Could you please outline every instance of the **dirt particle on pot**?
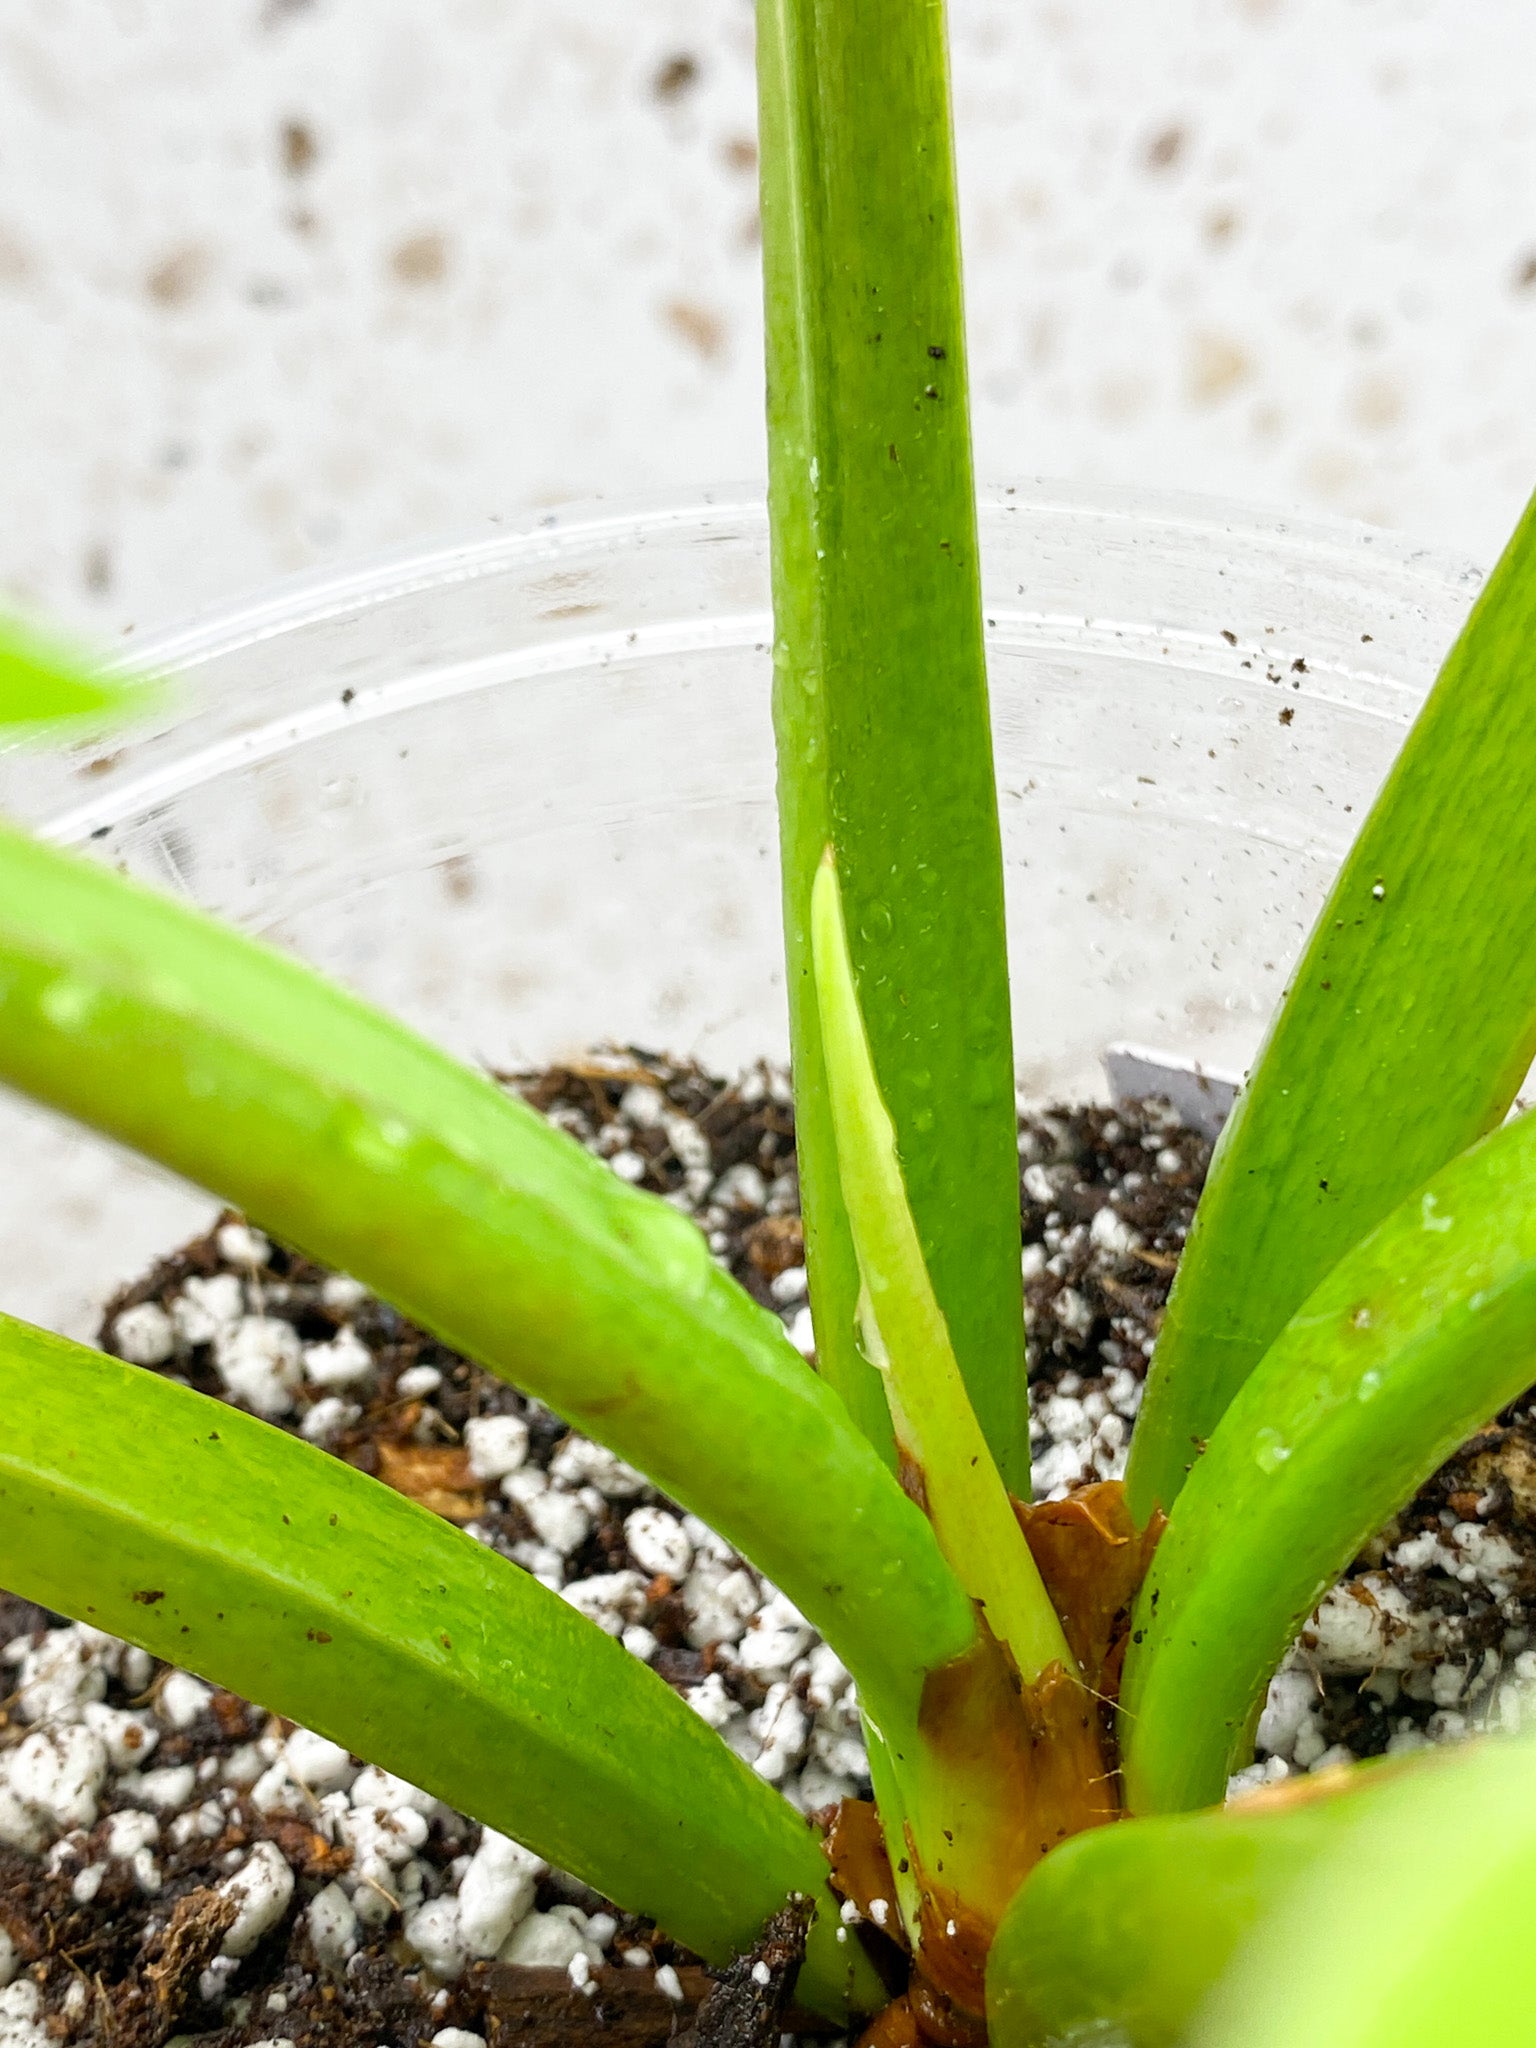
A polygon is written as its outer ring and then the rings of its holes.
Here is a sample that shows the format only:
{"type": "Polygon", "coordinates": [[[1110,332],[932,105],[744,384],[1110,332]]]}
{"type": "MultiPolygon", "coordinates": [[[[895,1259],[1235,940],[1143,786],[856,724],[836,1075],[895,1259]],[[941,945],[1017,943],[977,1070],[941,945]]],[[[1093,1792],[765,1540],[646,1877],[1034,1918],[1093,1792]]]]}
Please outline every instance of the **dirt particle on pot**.
{"type": "Polygon", "coordinates": [[[396,282],[411,290],[440,284],[446,277],[449,265],[449,249],[446,237],[438,231],[427,230],[410,235],[398,242],[390,252],[388,263],[390,273],[396,282]]]}
{"type": "Polygon", "coordinates": [[[692,349],[703,362],[712,363],[724,357],[726,343],[726,328],[723,319],[715,312],[691,300],[675,298],[665,302],[661,309],[662,319],[669,329],[692,349]]]}
{"type": "Polygon", "coordinates": [[[700,78],[700,67],[695,57],[684,51],[667,57],[655,71],[652,81],[652,94],[659,102],[670,103],[678,101],[696,86],[700,78]]]}
{"type": "Polygon", "coordinates": [[[299,179],[309,175],[318,160],[319,150],[315,134],[307,122],[294,118],[283,122],[279,130],[279,158],[282,170],[290,178],[299,179]]]}
{"type": "Polygon", "coordinates": [[[179,309],[198,296],[210,278],[214,266],[211,254],[205,246],[189,243],[170,251],[151,267],[145,278],[145,289],[150,300],[159,307],[169,310],[179,309]]]}
{"type": "Polygon", "coordinates": [[[1145,147],[1145,161],[1148,169],[1158,172],[1173,169],[1184,155],[1188,140],[1186,132],[1180,124],[1170,124],[1152,137],[1145,147]]]}

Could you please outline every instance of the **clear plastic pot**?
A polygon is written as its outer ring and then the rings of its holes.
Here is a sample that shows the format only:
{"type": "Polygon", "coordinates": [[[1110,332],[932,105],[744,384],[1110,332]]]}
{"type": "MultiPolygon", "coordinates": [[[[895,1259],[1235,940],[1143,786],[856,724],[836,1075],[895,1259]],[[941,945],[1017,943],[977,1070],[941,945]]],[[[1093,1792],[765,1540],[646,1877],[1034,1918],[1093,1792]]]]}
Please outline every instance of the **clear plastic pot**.
{"type": "MultiPolygon", "coordinates": [[[[722,1067],[786,1051],[773,802],[766,520],[758,495],[740,491],[681,508],[571,511],[510,532],[295,581],[139,646],[133,660],[178,678],[161,725],[100,748],[0,757],[0,809],[304,955],[471,1059],[513,1066],[610,1039],[691,1054],[722,1067]]],[[[1021,1083],[1033,1098],[1102,1093],[1105,1045],[1130,1040],[1228,1072],[1244,1066],[1324,888],[1478,586],[1475,572],[1358,527],[1301,523],[1206,502],[1023,486],[986,495],[982,533],[1021,1083]]],[[[208,1214],[208,1201],[34,1110],[0,1099],[0,1240],[6,1308],[76,1333],[91,1328],[90,1304],[208,1214]]]]}

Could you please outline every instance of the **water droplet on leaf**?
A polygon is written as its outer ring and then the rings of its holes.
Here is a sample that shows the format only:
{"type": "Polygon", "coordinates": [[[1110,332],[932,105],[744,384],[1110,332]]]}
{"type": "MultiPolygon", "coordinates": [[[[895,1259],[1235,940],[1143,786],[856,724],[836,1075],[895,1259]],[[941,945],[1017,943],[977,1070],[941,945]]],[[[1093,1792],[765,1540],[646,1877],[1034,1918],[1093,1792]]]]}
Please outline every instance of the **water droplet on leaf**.
{"type": "Polygon", "coordinates": [[[998,1098],[999,1090],[998,1071],[995,1062],[989,1060],[973,1062],[968,1078],[967,1098],[970,1106],[979,1109],[985,1108],[998,1098]]]}
{"type": "Polygon", "coordinates": [[[1254,1440],[1254,1457],[1261,1470],[1269,1474],[1276,1472],[1291,1455],[1292,1447],[1272,1428],[1266,1428],[1257,1431],[1254,1440]]]}
{"type": "Polygon", "coordinates": [[[1425,1191],[1421,1203],[1421,1222],[1424,1230],[1441,1233],[1451,1230],[1454,1226],[1455,1218],[1438,1214],[1437,1200],[1433,1192],[1425,1191]]]}
{"type": "Polygon", "coordinates": [[[380,1114],[356,1104],[344,1103],[338,1107],[335,1118],[337,1133],[343,1146],[359,1163],[375,1171],[388,1172],[398,1170],[409,1149],[412,1136],[411,1127],[398,1118],[380,1114]]]}
{"type": "Polygon", "coordinates": [[[101,995],[98,985],[81,977],[65,975],[47,984],[41,993],[39,1006],[45,1018],[59,1030],[69,1032],[81,1029],[88,1021],[101,995]]]}

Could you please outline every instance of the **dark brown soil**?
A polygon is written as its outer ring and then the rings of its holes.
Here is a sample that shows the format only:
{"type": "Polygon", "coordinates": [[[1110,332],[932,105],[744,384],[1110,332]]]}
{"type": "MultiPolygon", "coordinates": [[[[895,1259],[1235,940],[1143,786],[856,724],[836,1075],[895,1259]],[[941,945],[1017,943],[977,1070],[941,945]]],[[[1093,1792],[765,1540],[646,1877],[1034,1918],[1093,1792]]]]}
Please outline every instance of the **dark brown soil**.
{"type": "MultiPolygon", "coordinates": [[[[301,1816],[259,1813],[242,1790],[214,1836],[162,1849],[159,1889],[150,1897],[102,1846],[111,1816],[62,1856],[0,1850],[0,1920],[42,1998],[41,2019],[54,2039],[159,2048],[174,2034],[203,2034],[212,2048],[284,2039],[302,2048],[416,2048],[444,2028],[552,2048],[600,2037],[633,2048],[685,2033],[702,2048],[775,2048],[795,1967],[792,1932],[769,1930],[767,1988],[741,1963],[715,1980],[646,1924],[622,1915],[610,1951],[645,1950],[653,1967],[599,1967],[586,1997],[563,1970],[477,1962],[453,1985],[437,1984],[402,1939],[398,1919],[370,1931],[345,1969],[328,1968],[313,1948],[303,1908],[348,1858],[301,1816]],[[214,1886],[249,1843],[272,1839],[298,1874],[293,1908],[239,1971],[238,1997],[208,2004],[198,1985],[224,1931],[214,1886]],[[80,1903],[75,1874],[100,1859],[107,1873],[94,1897],[80,1903]],[[656,1987],[655,1965],[676,1966],[681,2002],[656,1987]]],[[[1024,1247],[1037,1484],[1107,1476],[1129,1429],[1145,1366],[1207,1166],[1210,1147],[1155,1103],[1051,1111],[1021,1119],[1021,1240],[1024,1247]]],[[[534,1076],[498,1077],[641,1185],[680,1200],[698,1219],[718,1257],[757,1300],[791,1319],[802,1256],[792,1115],[782,1077],[759,1071],[732,1083],[632,1050],[534,1076]]],[[[289,1321],[304,1343],[325,1342],[347,1321],[375,1357],[374,1380],[328,1449],[509,1552],[534,1534],[521,1506],[475,1478],[459,1438],[471,1418],[517,1413],[530,1427],[530,1464],[547,1467],[567,1433],[563,1423],[370,1298],[342,1310],[325,1302],[326,1271],[276,1246],[262,1274],[263,1314],[289,1321]],[[426,1365],[442,1374],[429,1399],[400,1393],[401,1375],[426,1365]]],[[[1353,1571],[1384,1570],[1416,1600],[1454,1618],[1468,1659],[1509,1644],[1510,1612],[1481,1587],[1392,1566],[1387,1554],[1401,1537],[1475,1520],[1517,1536],[1526,1565],[1519,1596],[1536,1604],[1536,1434],[1520,1403],[1445,1467],[1353,1571]]],[[[1326,1739],[1372,1755],[1410,1718],[1427,1724],[1435,1705],[1318,1679],[1326,1739]]],[[[199,1766],[288,1725],[221,1691],[189,1727],[163,1732],[153,1764],[199,1766]]],[[[656,1576],[646,1590],[643,1624],[659,1640],[653,1667],[681,1690],[715,1670],[714,1651],[688,1646],[678,1589],[656,1576]]],[[[150,1301],[169,1308],[189,1278],[228,1272],[213,1228],[114,1298],[103,1320],[103,1343],[123,1308],[150,1301]]],[[[572,1579],[633,1569],[622,1514],[605,1503],[568,1568],[572,1579]]],[[[451,1864],[474,1849],[478,1829],[440,1811],[419,1854],[446,1887],[451,1864]]],[[[208,1345],[183,1344],[161,1368],[216,1398],[226,1397],[208,1345]]],[[[58,1618],[0,1594],[0,1645],[54,1626],[58,1618]]],[[[537,1906],[604,1904],[566,1877],[542,1879],[537,1906]]],[[[718,1676],[743,1709],[761,1706],[765,1687],[727,1660],[718,1676]]],[[[106,1704],[139,1707],[169,1675],[162,1666],[133,1699],[114,1678],[106,1704]]],[[[283,1427],[298,1432],[323,1390],[305,1386],[283,1427]]],[[[0,1747],[28,1732],[0,1707],[0,1747]]]]}

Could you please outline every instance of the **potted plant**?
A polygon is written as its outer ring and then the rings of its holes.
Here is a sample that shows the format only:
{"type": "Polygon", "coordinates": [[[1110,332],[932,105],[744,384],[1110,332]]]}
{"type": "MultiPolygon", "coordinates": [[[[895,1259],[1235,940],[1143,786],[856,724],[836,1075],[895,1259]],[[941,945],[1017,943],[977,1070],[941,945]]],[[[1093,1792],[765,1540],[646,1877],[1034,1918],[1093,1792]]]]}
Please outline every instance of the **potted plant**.
{"type": "MultiPolygon", "coordinates": [[[[658,1679],[541,1585],[396,1495],[250,1418],[19,1323],[0,1334],[13,1421],[0,1452],[8,1584],[261,1699],[527,1843],[722,1963],[794,1897],[811,1901],[797,1995],[839,2022],[880,2012],[880,2039],[1040,2041],[1119,2025],[1138,2041],[1178,2039],[1244,1939],[1293,1929],[1278,1898],[1315,1862],[1337,1891],[1379,1827],[1430,1845],[1463,1777],[1523,1855],[1526,1835],[1489,1785],[1517,1785],[1524,1759],[1345,1773],[1334,1798],[1229,1816],[1216,1810],[1278,1659],[1328,1583],[1449,1449],[1526,1385],[1536,1272],[1525,1121],[1502,1124],[1533,1051],[1532,880],[1525,786],[1532,525],[1519,528],[1355,841],[1222,1139],[1158,1349],[1126,1483],[1029,1505],[1009,980],[970,459],[942,15],[904,0],[860,13],[825,0],[763,0],[760,28],[776,680],[787,971],[819,1373],[719,1270],[691,1222],[624,1183],[486,1080],[288,958],[15,830],[0,835],[0,1072],[13,1084],[216,1190],[581,1426],[737,1545],[823,1634],[858,1682],[885,1856],[844,1813],[829,1842],[842,1893],[910,1957],[893,1999],[833,1901],[821,1844],[658,1679]]],[[[12,722],[100,711],[100,687],[23,647],[8,669],[12,722]]],[[[1473,1898],[1435,1968],[1435,1997],[1451,1999],[1478,1956],[1473,1898]]]]}

